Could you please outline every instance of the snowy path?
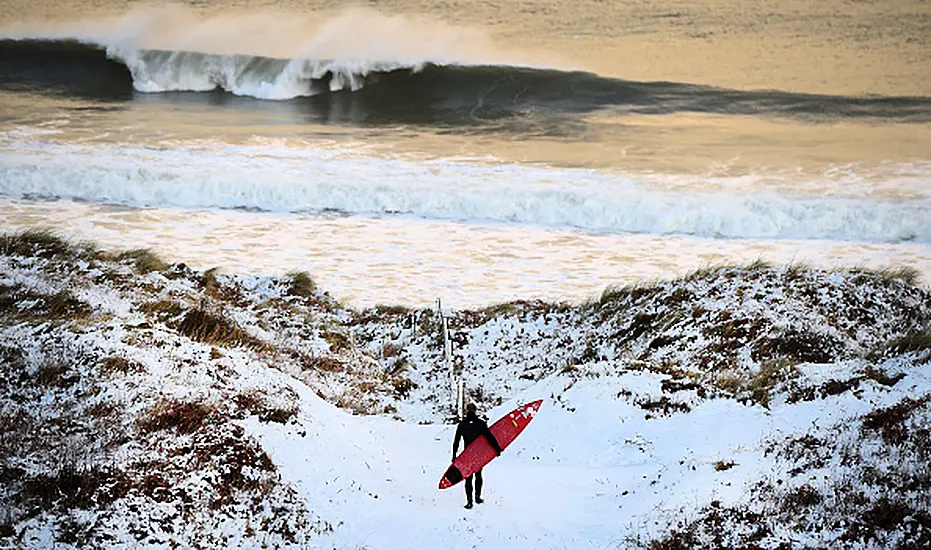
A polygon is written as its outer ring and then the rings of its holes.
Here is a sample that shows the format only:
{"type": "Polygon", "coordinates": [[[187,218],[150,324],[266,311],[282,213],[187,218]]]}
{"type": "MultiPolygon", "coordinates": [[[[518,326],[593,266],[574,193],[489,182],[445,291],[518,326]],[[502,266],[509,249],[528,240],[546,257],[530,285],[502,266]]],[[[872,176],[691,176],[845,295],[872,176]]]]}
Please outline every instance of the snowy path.
{"type": "Polygon", "coordinates": [[[774,406],[772,411],[723,399],[699,399],[687,391],[673,394],[681,403],[694,402],[691,413],[650,418],[634,401],[660,395],[660,375],[632,373],[609,379],[568,380],[558,377],[547,379],[487,414],[494,419],[520,403],[544,396],[546,402],[535,420],[504,454],[485,469],[485,504],[465,511],[462,485],[440,492],[436,485],[450,458],[454,426],[410,424],[383,417],[354,416],[321,400],[310,389],[292,381],[304,404],[298,422],[284,426],[250,421],[249,429],[258,435],[286,479],[293,483],[315,513],[334,526],[326,547],[394,549],[421,548],[615,548],[628,546],[629,537],[648,537],[659,529],[652,522],[658,511],[695,510],[710,501],[735,502],[745,493],[746,484],[764,477],[770,461],[763,454],[763,442],[769,435],[804,434],[814,423],[832,421],[871,407],[867,398],[841,398],[827,410],[823,403],[774,406]],[[734,466],[719,471],[718,462],[734,466]]]}

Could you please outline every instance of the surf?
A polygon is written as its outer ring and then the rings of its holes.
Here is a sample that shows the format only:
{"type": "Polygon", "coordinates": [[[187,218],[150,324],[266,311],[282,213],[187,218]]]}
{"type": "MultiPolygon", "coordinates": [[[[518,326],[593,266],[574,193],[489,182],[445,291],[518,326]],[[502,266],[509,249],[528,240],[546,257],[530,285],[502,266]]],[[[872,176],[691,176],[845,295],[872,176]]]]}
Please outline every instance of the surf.
{"type": "Polygon", "coordinates": [[[540,63],[541,55],[512,51],[494,44],[485,31],[447,24],[421,16],[385,15],[369,8],[297,17],[271,14],[204,17],[184,8],[145,9],[103,20],[53,24],[24,24],[0,29],[0,89],[78,96],[107,101],[132,101],[137,94],[221,93],[264,101],[298,102],[315,115],[328,116],[337,101],[341,111],[357,113],[355,118],[333,120],[342,123],[472,125],[507,119],[589,114],[604,109],[635,114],[711,113],[716,115],[771,117],[830,123],[848,119],[917,123],[931,122],[931,98],[900,96],[845,96],[798,93],[775,90],[738,90],[679,82],[642,82],[610,77],[553,63],[540,63]]]}
{"type": "MultiPolygon", "coordinates": [[[[621,174],[582,169],[528,166],[499,162],[479,162],[438,159],[420,161],[370,155],[367,151],[341,147],[257,145],[189,144],[184,148],[59,144],[43,135],[29,136],[17,134],[0,139],[5,150],[0,168],[0,195],[24,200],[72,200],[137,207],[199,209],[230,209],[313,215],[340,214],[365,217],[394,217],[545,228],[564,228],[592,233],[623,234],[685,235],[729,239],[802,239],[871,242],[931,242],[931,201],[928,197],[826,196],[816,192],[778,194],[761,190],[743,193],[702,189],[700,182],[677,188],[661,187],[673,176],[621,174]]],[[[748,176],[740,184],[755,188],[748,176]]]]}
{"type": "Polygon", "coordinates": [[[788,118],[810,122],[834,122],[845,119],[869,119],[909,123],[931,122],[931,97],[865,97],[827,96],[775,91],[741,91],[682,83],[625,81],[585,72],[512,65],[431,61],[426,59],[304,58],[278,58],[241,54],[217,54],[179,50],[139,50],[120,45],[105,46],[72,39],[0,39],[0,89],[69,95],[102,100],[132,100],[135,93],[153,94],[222,92],[257,100],[300,101],[308,111],[327,114],[333,101],[346,102],[347,111],[360,113],[363,122],[380,123],[471,124],[517,117],[569,114],[582,115],[608,108],[623,113],[657,115],[684,113],[788,118]]]}

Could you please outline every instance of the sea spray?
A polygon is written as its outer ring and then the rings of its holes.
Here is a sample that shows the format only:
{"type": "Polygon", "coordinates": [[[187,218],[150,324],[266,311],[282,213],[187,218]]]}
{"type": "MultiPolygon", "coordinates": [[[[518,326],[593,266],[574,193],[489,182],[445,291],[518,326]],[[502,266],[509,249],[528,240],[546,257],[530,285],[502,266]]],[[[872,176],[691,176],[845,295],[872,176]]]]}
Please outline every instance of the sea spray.
{"type": "Polygon", "coordinates": [[[143,50],[181,51],[219,55],[236,55],[290,59],[393,61],[408,64],[428,62],[464,63],[521,64],[526,61],[521,53],[496,45],[485,31],[476,28],[453,25],[422,15],[387,15],[369,8],[354,8],[336,12],[320,12],[297,15],[277,12],[206,14],[182,6],[150,7],[132,9],[120,15],[68,22],[24,22],[0,26],[0,39],[71,39],[104,47],[118,47],[120,51],[143,50]]]}

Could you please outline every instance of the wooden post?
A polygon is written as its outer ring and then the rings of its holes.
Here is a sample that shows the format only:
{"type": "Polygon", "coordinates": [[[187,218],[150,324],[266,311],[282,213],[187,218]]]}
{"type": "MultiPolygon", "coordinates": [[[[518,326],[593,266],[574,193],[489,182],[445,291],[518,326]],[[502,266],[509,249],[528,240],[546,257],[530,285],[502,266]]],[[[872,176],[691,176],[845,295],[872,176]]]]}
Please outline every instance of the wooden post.
{"type": "Polygon", "coordinates": [[[452,341],[449,334],[448,322],[442,310],[441,300],[437,298],[437,308],[441,321],[441,328],[443,340],[443,359],[450,375],[450,381],[452,392],[454,410],[457,418],[461,419],[463,417],[464,399],[464,383],[461,378],[461,373],[457,376],[452,350],[452,341]]]}
{"type": "Polygon", "coordinates": [[[457,403],[457,415],[460,419],[464,417],[465,398],[464,383],[464,378],[460,375],[458,380],[457,403]]]}

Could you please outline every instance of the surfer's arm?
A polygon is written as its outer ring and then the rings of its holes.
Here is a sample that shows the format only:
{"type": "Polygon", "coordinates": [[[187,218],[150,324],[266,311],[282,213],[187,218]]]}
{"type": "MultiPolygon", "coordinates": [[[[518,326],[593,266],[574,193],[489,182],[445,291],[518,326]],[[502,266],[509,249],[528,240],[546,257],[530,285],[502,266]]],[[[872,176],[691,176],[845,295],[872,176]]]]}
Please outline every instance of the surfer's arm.
{"type": "Polygon", "coordinates": [[[494,435],[488,427],[486,423],[483,423],[484,427],[483,431],[486,438],[499,456],[503,451],[501,448],[494,435]]]}

